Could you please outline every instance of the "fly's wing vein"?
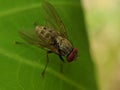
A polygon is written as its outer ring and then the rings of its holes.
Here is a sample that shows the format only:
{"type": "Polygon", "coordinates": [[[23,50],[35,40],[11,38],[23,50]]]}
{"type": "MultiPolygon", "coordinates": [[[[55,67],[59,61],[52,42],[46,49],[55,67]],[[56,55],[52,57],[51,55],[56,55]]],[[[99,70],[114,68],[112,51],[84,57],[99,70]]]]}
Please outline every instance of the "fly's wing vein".
{"type": "Polygon", "coordinates": [[[43,42],[45,41],[40,40],[36,35],[27,33],[20,31],[19,33],[22,38],[30,44],[34,45],[39,47],[50,51],[50,48],[43,42]]]}
{"type": "Polygon", "coordinates": [[[47,22],[50,26],[50,27],[54,27],[54,29],[58,30],[59,33],[60,31],[61,36],[65,38],[67,38],[67,35],[65,27],[60,18],[54,7],[48,2],[46,1],[45,0],[42,4],[42,5],[44,16],[47,22]]]}

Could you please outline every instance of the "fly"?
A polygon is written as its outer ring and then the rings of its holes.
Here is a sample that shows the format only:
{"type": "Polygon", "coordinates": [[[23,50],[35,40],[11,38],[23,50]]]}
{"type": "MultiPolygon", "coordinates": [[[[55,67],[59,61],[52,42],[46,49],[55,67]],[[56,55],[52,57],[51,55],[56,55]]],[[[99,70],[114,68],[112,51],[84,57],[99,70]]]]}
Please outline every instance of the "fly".
{"type": "Polygon", "coordinates": [[[45,20],[46,20],[48,25],[46,26],[36,25],[35,29],[30,33],[27,33],[20,31],[20,36],[30,44],[44,49],[47,51],[46,58],[46,64],[43,71],[42,70],[42,74],[43,76],[45,72],[49,61],[48,54],[53,53],[57,54],[64,63],[63,55],[65,58],[66,56],[67,61],[70,62],[74,61],[78,51],[76,47],[75,49],[72,44],[69,40],[67,36],[66,30],[64,25],[61,20],[54,7],[48,2],[44,1],[42,4],[42,7],[44,12],[45,20]]]}

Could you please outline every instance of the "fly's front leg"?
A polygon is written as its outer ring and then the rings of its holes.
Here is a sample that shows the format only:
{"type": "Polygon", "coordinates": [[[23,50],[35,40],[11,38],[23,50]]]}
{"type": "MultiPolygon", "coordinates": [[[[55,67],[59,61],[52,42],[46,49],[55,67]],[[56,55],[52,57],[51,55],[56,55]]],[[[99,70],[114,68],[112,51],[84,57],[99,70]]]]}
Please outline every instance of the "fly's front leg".
{"type": "Polygon", "coordinates": [[[60,72],[63,73],[63,65],[65,62],[62,56],[60,54],[59,57],[62,62],[60,64],[60,72]]]}
{"type": "Polygon", "coordinates": [[[20,44],[25,45],[29,43],[22,42],[14,41],[14,44],[19,44],[22,45],[20,44]]]}
{"type": "Polygon", "coordinates": [[[60,60],[63,62],[65,62],[65,61],[61,55],[59,55],[60,60]]]}
{"type": "Polygon", "coordinates": [[[63,66],[64,62],[61,62],[60,65],[60,72],[63,73],[64,73],[63,68],[63,66]]]}
{"type": "Polygon", "coordinates": [[[53,53],[51,51],[47,51],[46,58],[46,63],[44,68],[41,74],[43,77],[44,75],[46,70],[49,62],[49,59],[48,54],[53,53]]]}
{"type": "MultiPolygon", "coordinates": [[[[14,40],[14,44],[21,45],[35,45],[34,43],[23,42],[15,41],[14,40]]],[[[37,46],[37,43],[36,45],[37,46]]]]}

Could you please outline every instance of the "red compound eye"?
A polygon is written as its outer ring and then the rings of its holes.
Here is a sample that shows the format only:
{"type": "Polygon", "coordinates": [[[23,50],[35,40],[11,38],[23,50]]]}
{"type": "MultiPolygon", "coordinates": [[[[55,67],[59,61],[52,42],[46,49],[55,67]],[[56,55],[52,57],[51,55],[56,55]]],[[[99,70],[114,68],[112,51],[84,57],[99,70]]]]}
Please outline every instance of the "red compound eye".
{"type": "Polygon", "coordinates": [[[76,48],[74,48],[72,52],[68,55],[67,60],[68,62],[72,62],[75,58],[77,55],[78,49],[76,48]]]}

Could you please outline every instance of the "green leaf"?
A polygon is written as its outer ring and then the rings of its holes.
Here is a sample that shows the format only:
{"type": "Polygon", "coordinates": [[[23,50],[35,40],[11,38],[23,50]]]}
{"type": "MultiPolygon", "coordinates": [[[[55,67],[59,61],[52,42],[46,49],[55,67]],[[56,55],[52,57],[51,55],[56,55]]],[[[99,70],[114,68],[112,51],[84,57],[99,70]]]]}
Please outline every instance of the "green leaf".
{"type": "Polygon", "coordinates": [[[77,47],[79,51],[77,60],[75,62],[69,63],[65,63],[63,67],[64,71],[64,73],[60,73],[60,64],[61,62],[58,56],[54,54],[49,55],[50,62],[47,68],[44,78],[39,75],[42,71],[45,65],[46,61],[46,52],[43,50],[39,48],[29,45],[18,45],[14,44],[14,41],[25,42],[20,37],[18,33],[19,30],[26,29],[34,29],[34,27],[33,23],[36,22],[42,25],[46,25],[42,15],[41,8],[41,1],[39,0],[19,0],[21,1],[15,0],[1,0],[0,3],[0,57],[0,90],[96,90],[98,89],[97,84],[95,66],[91,58],[91,56],[89,50],[89,46],[87,34],[84,20],[84,16],[82,6],[80,1],[78,0],[69,0],[69,2],[66,0],[56,1],[58,0],[51,0],[51,4],[55,7],[66,27],[69,38],[71,40],[75,47],[77,47]]]}

